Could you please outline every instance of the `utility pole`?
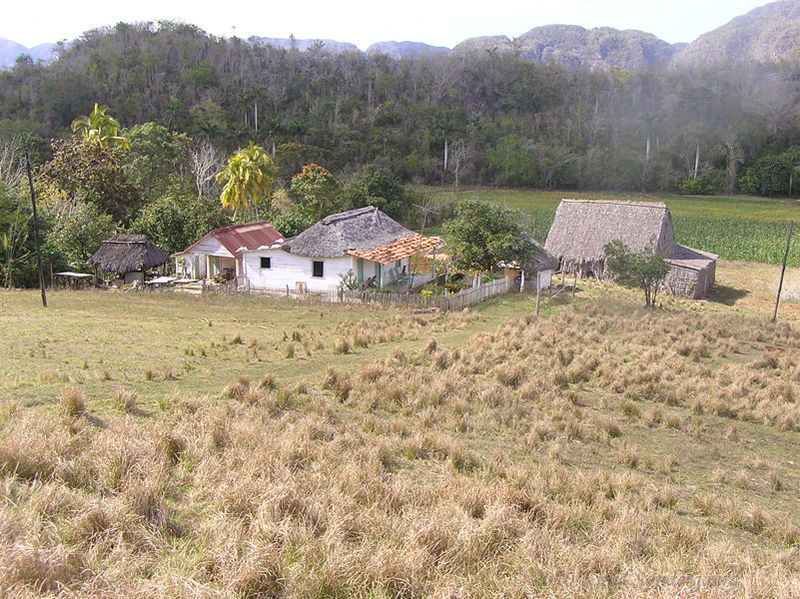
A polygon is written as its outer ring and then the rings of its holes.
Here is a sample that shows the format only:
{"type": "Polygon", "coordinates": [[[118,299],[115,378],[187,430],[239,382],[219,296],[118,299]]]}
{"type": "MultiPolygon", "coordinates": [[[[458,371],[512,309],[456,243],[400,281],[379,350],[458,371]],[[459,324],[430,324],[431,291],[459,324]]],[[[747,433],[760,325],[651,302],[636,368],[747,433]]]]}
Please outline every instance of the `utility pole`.
{"type": "Polygon", "coordinates": [[[785,252],[783,260],[779,284],[774,312],[772,319],[772,323],[776,322],[778,308],[784,277],[790,244],[793,228],[793,221],[791,221],[789,227],[785,252]]]}
{"type": "Polygon", "coordinates": [[[41,254],[39,235],[38,220],[31,166],[29,157],[29,153],[26,149],[25,155],[33,212],[33,218],[35,239],[37,255],[39,279],[43,306],[47,308],[47,303],[41,254]]]}

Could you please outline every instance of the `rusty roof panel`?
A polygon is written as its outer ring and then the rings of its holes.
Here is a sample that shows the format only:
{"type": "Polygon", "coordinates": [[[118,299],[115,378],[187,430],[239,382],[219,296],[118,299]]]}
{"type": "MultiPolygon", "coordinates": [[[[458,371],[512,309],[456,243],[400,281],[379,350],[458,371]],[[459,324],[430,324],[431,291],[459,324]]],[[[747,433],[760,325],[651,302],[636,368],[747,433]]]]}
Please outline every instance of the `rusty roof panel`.
{"type": "Polygon", "coordinates": [[[353,256],[384,265],[414,255],[427,252],[444,244],[440,237],[429,237],[415,232],[412,236],[403,238],[368,251],[358,251],[350,250],[348,253],[353,256]]]}

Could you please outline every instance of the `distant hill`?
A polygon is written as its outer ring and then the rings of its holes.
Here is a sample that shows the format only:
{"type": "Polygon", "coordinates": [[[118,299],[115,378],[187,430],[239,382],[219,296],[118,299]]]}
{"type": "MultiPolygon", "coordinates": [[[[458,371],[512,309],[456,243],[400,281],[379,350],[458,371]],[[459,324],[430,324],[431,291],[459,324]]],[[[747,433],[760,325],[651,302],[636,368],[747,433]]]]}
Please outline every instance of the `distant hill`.
{"type": "MultiPolygon", "coordinates": [[[[574,25],[549,25],[534,28],[513,40],[505,35],[469,38],[455,46],[453,53],[492,51],[502,53],[512,52],[530,61],[545,64],[552,63],[596,70],[603,70],[618,67],[636,71],[645,70],[656,64],[671,64],[675,66],[691,66],[733,60],[755,60],[761,62],[793,61],[800,63],[800,0],[780,0],[753,10],[732,20],[727,24],[703,35],[690,44],[670,44],[649,33],[635,30],[620,30],[608,27],[589,29],[574,25]]],[[[304,51],[317,48],[333,53],[361,51],[354,44],[328,39],[309,39],[275,38],[252,36],[248,42],[304,51]]],[[[449,54],[451,49],[410,41],[386,41],[373,44],[367,50],[367,54],[383,54],[395,59],[449,54]]],[[[27,54],[35,61],[49,61],[55,59],[55,44],[42,44],[31,49],[10,40],[0,39],[0,69],[11,68],[20,55],[27,54]]]]}
{"type": "Polygon", "coordinates": [[[672,45],[648,33],[632,30],[620,30],[604,27],[587,30],[583,27],[570,25],[550,25],[535,28],[513,40],[503,36],[473,38],[457,45],[453,52],[495,49],[500,52],[514,52],[531,61],[541,63],[552,62],[577,67],[595,69],[606,69],[620,67],[632,70],[645,70],[657,62],[668,64],[676,50],[672,45]]]}
{"type": "Polygon", "coordinates": [[[253,36],[248,39],[252,43],[258,43],[288,49],[294,48],[299,51],[306,51],[318,47],[332,53],[337,53],[350,51],[355,52],[361,52],[354,44],[327,39],[322,40],[318,39],[269,38],[253,36]]]}
{"type": "Polygon", "coordinates": [[[736,17],[727,24],[701,36],[675,57],[674,65],[679,66],[694,66],[732,60],[754,60],[763,63],[785,61],[800,62],[800,3],[796,0],[782,0],[755,9],[742,16],[736,17]]]}
{"type": "Polygon", "coordinates": [[[404,42],[387,41],[373,44],[366,51],[367,54],[385,54],[395,59],[408,58],[415,58],[421,56],[426,56],[444,54],[448,54],[451,50],[445,47],[435,46],[430,45],[419,42],[404,41],[404,42]]]}
{"type": "Polygon", "coordinates": [[[12,67],[15,63],[18,57],[25,54],[29,55],[35,62],[40,61],[48,62],[55,58],[55,53],[56,45],[51,43],[40,44],[32,48],[28,48],[14,41],[4,39],[0,39],[0,69],[4,69],[12,67]]]}

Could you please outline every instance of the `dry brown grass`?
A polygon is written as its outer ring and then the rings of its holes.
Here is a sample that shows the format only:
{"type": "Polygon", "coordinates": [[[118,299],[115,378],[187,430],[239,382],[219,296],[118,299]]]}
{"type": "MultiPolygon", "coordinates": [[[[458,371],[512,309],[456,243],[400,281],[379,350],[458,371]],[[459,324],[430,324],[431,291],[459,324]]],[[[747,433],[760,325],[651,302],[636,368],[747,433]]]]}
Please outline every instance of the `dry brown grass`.
{"type": "MultiPolygon", "coordinates": [[[[796,453],[799,334],[789,326],[674,309],[650,312],[625,302],[586,302],[541,319],[525,313],[454,348],[441,341],[440,321],[421,323],[410,314],[373,329],[359,322],[341,324],[335,336],[350,343],[350,353],[332,355],[325,371],[300,384],[274,375],[229,376],[211,395],[166,394],[161,409],[145,410],[122,388],[102,418],[93,417],[103,399],[81,394],[82,410],[64,419],[61,406],[8,404],[0,415],[0,586],[12,596],[267,597],[670,597],[793,596],[800,573],[796,453]],[[375,359],[356,361],[357,354],[407,330],[420,341],[416,350],[389,350],[375,359]]],[[[276,360],[288,344],[298,347],[317,338],[298,328],[275,345],[276,360]]],[[[169,382],[156,370],[150,385],[169,382]]]]}

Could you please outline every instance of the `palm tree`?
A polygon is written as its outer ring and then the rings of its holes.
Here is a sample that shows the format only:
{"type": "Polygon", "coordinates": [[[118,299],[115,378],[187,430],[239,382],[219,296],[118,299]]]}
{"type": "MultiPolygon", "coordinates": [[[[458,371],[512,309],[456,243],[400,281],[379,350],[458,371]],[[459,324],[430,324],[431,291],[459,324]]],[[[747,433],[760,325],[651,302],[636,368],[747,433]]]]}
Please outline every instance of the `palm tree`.
{"type": "Polygon", "coordinates": [[[93,111],[88,115],[79,117],[72,121],[71,129],[75,133],[80,132],[84,139],[97,139],[103,146],[122,145],[129,149],[130,145],[124,137],[119,136],[120,126],[119,122],[114,118],[107,114],[109,107],[95,103],[93,111]]]}
{"type": "Polygon", "coordinates": [[[216,179],[220,185],[224,185],[220,197],[223,206],[232,210],[237,214],[240,208],[246,211],[252,203],[254,208],[263,197],[269,198],[271,194],[271,186],[275,179],[277,170],[271,158],[264,148],[250,142],[249,146],[234,154],[223,167],[216,179]]]}

